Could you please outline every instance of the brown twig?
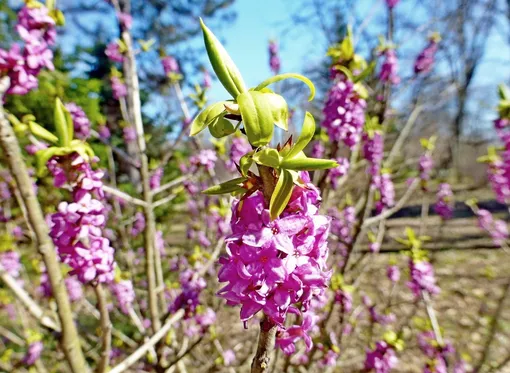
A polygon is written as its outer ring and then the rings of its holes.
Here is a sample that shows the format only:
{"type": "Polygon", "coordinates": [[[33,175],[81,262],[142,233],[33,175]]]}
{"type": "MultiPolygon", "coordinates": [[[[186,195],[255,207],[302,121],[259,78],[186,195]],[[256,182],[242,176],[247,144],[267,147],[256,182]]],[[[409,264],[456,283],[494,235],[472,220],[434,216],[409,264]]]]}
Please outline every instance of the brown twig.
{"type": "Polygon", "coordinates": [[[101,338],[102,342],[101,349],[101,359],[96,369],[96,373],[104,373],[108,370],[110,358],[111,345],[112,337],[112,325],[110,320],[106,296],[104,289],[100,283],[94,286],[97,299],[97,307],[99,311],[100,315],[101,338]]]}
{"type": "Polygon", "coordinates": [[[82,351],[67,292],[61,273],[55,249],[51,240],[43,213],[35,194],[29,174],[21,153],[18,141],[12,128],[5,116],[2,101],[3,95],[9,84],[9,79],[5,76],[0,82],[0,145],[3,150],[7,164],[19,190],[27,210],[27,217],[37,240],[38,250],[42,257],[46,267],[51,288],[58,307],[57,311],[62,328],[62,334],[61,345],[70,367],[72,373],[83,373],[89,370],[82,351]]]}

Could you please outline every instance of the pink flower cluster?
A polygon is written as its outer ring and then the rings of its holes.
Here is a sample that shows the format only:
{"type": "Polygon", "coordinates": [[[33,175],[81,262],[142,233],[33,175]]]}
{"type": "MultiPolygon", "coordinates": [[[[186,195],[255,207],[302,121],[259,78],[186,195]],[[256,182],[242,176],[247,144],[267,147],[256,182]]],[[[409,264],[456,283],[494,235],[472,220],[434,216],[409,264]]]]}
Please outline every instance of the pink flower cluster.
{"type": "Polygon", "coordinates": [[[342,141],[352,149],[360,140],[365,120],[365,115],[366,101],[359,96],[354,87],[354,83],[342,75],[338,79],[328,93],[328,97],[323,110],[324,118],[321,125],[327,132],[331,142],[337,142],[342,141]]]}
{"type": "Polygon", "coordinates": [[[436,280],[434,274],[434,269],[431,263],[425,260],[415,260],[411,258],[409,261],[410,281],[406,284],[413,293],[415,297],[421,296],[422,292],[425,291],[432,295],[438,294],[440,292],[440,288],[436,284],[436,280]]]}
{"type": "Polygon", "coordinates": [[[65,106],[72,118],[74,129],[75,136],[79,139],[86,140],[90,135],[90,128],[91,124],[88,118],[82,108],[75,103],[71,102],[66,104],[65,106]]]}
{"type": "Polygon", "coordinates": [[[394,348],[384,341],[377,341],[374,350],[368,350],[366,353],[366,357],[364,365],[366,370],[371,371],[378,373],[388,373],[398,365],[398,360],[394,348]]]}
{"type": "Polygon", "coordinates": [[[436,40],[431,39],[426,47],[421,51],[416,60],[414,64],[414,70],[415,74],[426,73],[430,72],[432,70],[434,63],[435,55],[438,49],[438,44],[436,40]]]}
{"type": "MultiPolygon", "coordinates": [[[[83,298],[83,287],[81,282],[74,276],[67,276],[64,281],[71,302],[75,302],[83,298]]],[[[41,274],[40,283],[38,290],[44,297],[50,297],[53,295],[52,290],[47,273],[45,272],[41,274]]]]}
{"type": "Polygon", "coordinates": [[[391,9],[395,7],[399,2],[401,0],[386,0],[386,2],[387,6],[391,9]]]}
{"type": "Polygon", "coordinates": [[[23,364],[25,364],[28,366],[34,365],[36,362],[40,357],[44,347],[42,342],[41,341],[37,341],[29,344],[26,355],[25,356],[23,360],[23,364]]]}
{"type": "Polygon", "coordinates": [[[426,356],[428,358],[423,371],[425,373],[449,373],[448,365],[456,361],[453,365],[453,373],[465,373],[465,365],[462,359],[455,359],[456,352],[454,346],[449,342],[445,342],[443,346],[437,342],[433,331],[425,331],[418,334],[417,339],[418,345],[420,349],[426,356]]]}
{"type": "Polygon", "coordinates": [[[106,48],[105,53],[109,60],[113,62],[122,63],[124,60],[124,56],[120,48],[119,41],[113,41],[108,44],[106,48]]]}
{"type": "Polygon", "coordinates": [[[103,171],[92,171],[90,164],[74,152],[73,155],[51,158],[47,165],[49,170],[54,177],[54,186],[61,187],[67,184],[72,188],[73,203],[61,202],[58,207],[58,212],[51,216],[51,227],[50,234],[56,247],[61,260],[72,268],[71,275],[77,275],[78,279],[84,283],[94,280],[101,282],[109,282],[113,280],[114,260],[114,250],[110,245],[109,240],[102,235],[107,219],[103,199],[102,183],[103,171]]]}
{"type": "Polygon", "coordinates": [[[26,43],[22,51],[21,45],[13,44],[9,51],[0,49],[0,76],[4,75],[8,75],[10,79],[10,85],[7,93],[12,94],[23,95],[34,89],[38,86],[37,77],[42,68],[54,69],[53,61],[53,52],[48,48],[56,42],[56,31],[54,19],[50,16],[47,8],[41,4],[37,6],[24,5],[18,13],[18,22],[16,29],[20,37],[26,43]]]}
{"type": "Polygon", "coordinates": [[[243,156],[252,150],[251,146],[248,142],[245,137],[232,137],[232,144],[229,153],[229,158],[226,162],[227,169],[231,172],[235,172],[237,168],[236,164],[238,165],[241,158],[243,156]]]}
{"type": "Polygon", "coordinates": [[[444,220],[451,219],[453,215],[454,206],[453,193],[451,187],[448,183],[443,183],[439,185],[439,187],[436,196],[437,201],[434,207],[435,212],[444,220]]]}
{"type": "Polygon", "coordinates": [[[9,251],[0,252],[0,264],[5,271],[13,278],[17,278],[20,276],[21,268],[22,268],[19,253],[13,250],[7,250],[9,251]]]}
{"type": "Polygon", "coordinates": [[[509,233],[508,228],[506,222],[500,219],[495,220],[492,214],[487,210],[483,209],[479,209],[476,213],[478,219],[478,223],[479,227],[483,229],[490,234],[495,245],[502,246],[509,237],[509,233]]]}
{"type": "Polygon", "coordinates": [[[179,277],[179,281],[181,285],[181,293],[176,298],[170,307],[170,311],[174,312],[180,309],[185,309],[185,318],[190,318],[194,316],[200,303],[199,299],[201,291],[207,286],[206,281],[201,277],[196,274],[196,272],[188,268],[182,272],[179,277]]]}
{"type": "Polygon", "coordinates": [[[163,172],[163,168],[159,167],[152,172],[149,182],[150,184],[150,188],[153,190],[159,188],[161,185],[161,180],[163,176],[164,170],[163,172]]]}
{"type": "Polygon", "coordinates": [[[125,83],[118,77],[113,75],[110,79],[112,89],[113,97],[117,100],[121,100],[119,99],[127,96],[127,87],[125,83]]]}
{"type": "Polygon", "coordinates": [[[384,58],[379,75],[380,82],[386,82],[391,84],[396,85],[400,83],[400,78],[398,75],[398,60],[396,52],[394,48],[388,48],[381,54],[384,58]]]}
{"type": "Polygon", "coordinates": [[[368,133],[363,133],[363,157],[369,162],[370,166],[368,171],[370,175],[375,176],[380,173],[381,163],[383,159],[384,145],[384,140],[383,136],[380,131],[375,131],[371,137],[368,133]]]}
{"type": "Polygon", "coordinates": [[[340,180],[343,176],[347,175],[349,170],[350,166],[349,160],[346,158],[337,158],[337,161],[338,165],[336,168],[330,169],[328,175],[328,179],[330,183],[333,190],[334,190],[338,189],[340,180]]]}
{"type": "MultiPolygon", "coordinates": [[[[217,294],[226,299],[228,305],[241,305],[240,319],[245,323],[259,311],[263,311],[271,322],[280,326],[283,339],[291,338],[294,342],[296,335],[304,338],[308,348],[312,343],[306,336],[310,323],[306,314],[312,301],[323,295],[331,275],[326,266],[326,261],[328,254],[327,239],[331,218],[318,214],[318,205],[320,201],[320,194],[317,188],[311,184],[307,173],[300,173],[305,186],[295,186],[288,205],[279,218],[271,221],[267,204],[261,192],[257,192],[234,205],[231,226],[233,233],[227,237],[227,255],[220,258],[219,282],[228,282],[217,294]],[[300,314],[302,310],[304,323],[298,328],[285,329],[284,323],[288,312],[300,314]]],[[[288,351],[290,343],[279,341],[288,351]]]]}
{"type": "Polygon", "coordinates": [[[269,50],[269,65],[271,70],[274,74],[278,74],[280,70],[281,67],[281,63],[280,58],[278,52],[278,44],[274,41],[273,40],[269,42],[268,52],[269,50]]]}
{"type": "Polygon", "coordinates": [[[510,126],[510,119],[504,118],[499,118],[494,121],[494,123],[497,133],[503,145],[503,149],[498,156],[489,163],[488,173],[488,177],[497,200],[501,203],[508,204],[510,203],[510,126]]]}
{"type": "Polygon", "coordinates": [[[204,167],[206,171],[211,171],[214,169],[215,163],[217,160],[217,156],[214,150],[208,149],[204,149],[199,151],[199,153],[193,155],[189,158],[190,162],[190,168],[186,171],[193,173],[197,171],[200,167],[204,167]]]}
{"type": "Polygon", "coordinates": [[[119,280],[121,281],[111,283],[110,287],[119,305],[121,312],[127,315],[132,307],[132,305],[135,300],[135,294],[132,281],[130,280],[119,280]]]}
{"type": "Polygon", "coordinates": [[[434,162],[432,156],[429,154],[422,154],[424,155],[420,156],[418,168],[419,168],[419,175],[422,187],[423,190],[427,190],[427,183],[431,176],[430,177],[431,172],[434,167],[434,162]]]}
{"type": "Polygon", "coordinates": [[[176,74],[180,72],[180,69],[177,61],[174,57],[170,56],[166,56],[161,59],[162,66],[164,71],[167,76],[170,74],[176,74]]]}
{"type": "Polygon", "coordinates": [[[395,205],[395,193],[394,186],[393,182],[391,178],[391,173],[383,172],[382,174],[374,176],[372,180],[372,186],[376,188],[380,194],[379,199],[376,204],[376,209],[378,213],[382,212],[382,211],[395,205]]]}
{"type": "Polygon", "coordinates": [[[342,210],[331,208],[328,210],[328,214],[332,217],[331,226],[331,232],[338,237],[339,243],[339,249],[342,256],[346,254],[347,245],[351,244],[353,239],[353,229],[356,223],[356,214],[354,206],[347,206],[342,210]]]}

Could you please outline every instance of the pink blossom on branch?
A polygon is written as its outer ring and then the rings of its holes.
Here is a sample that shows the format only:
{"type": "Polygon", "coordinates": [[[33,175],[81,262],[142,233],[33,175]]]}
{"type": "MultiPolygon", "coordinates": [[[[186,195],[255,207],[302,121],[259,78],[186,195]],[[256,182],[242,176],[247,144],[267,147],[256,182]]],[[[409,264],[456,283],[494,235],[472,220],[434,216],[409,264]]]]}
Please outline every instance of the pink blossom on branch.
{"type": "Polygon", "coordinates": [[[288,312],[299,313],[298,306],[306,313],[312,301],[324,293],[331,274],[327,269],[326,260],[328,253],[327,243],[330,221],[328,217],[318,214],[319,190],[310,183],[307,173],[301,173],[301,177],[307,183],[302,187],[295,186],[288,205],[279,218],[271,221],[268,208],[261,192],[257,192],[234,205],[231,226],[233,233],[227,237],[227,256],[220,258],[219,282],[228,282],[217,294],[227,300],[228,305],[241,305],[240,319],[245,323],[260,311],[264,312],[271,322],[283,327],[288,312]]]}

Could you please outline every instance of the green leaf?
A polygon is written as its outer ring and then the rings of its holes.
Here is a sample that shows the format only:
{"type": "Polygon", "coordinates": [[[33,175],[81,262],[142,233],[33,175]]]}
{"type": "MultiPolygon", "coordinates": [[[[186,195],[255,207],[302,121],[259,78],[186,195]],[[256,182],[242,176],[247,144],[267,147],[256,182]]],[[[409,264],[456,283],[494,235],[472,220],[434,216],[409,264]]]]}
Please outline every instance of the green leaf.
{"type": "Polygon", "coordinates": [[[192,121],[190,132],[190,136],[194,136],[201,132],[215,121],[219,119],[218,118],[225,110],[225,104],[229,102],[225,101],[222,101],[211,105],[202,110],[196,118],[192,121]]]}
{"type": "Polygon", "coordinates": [[[242,157],[241,158],[239,163],[239,167],[242,175],[245,176],[247,175],[249,170],[253,163],[253,152],[249,152],[251,153],[246,154],[242,157]]]}
{"type": "Polygon", "coordinates": [[[69,154],[69,148],[53,147],[41,150],[36,153],[36,157],[37,173],[38,177],[44,177],[48,170],[47,167],[47,162],[54,156],[59,156],[69,154]]]}
{"type": "Polygon", "coordinates": [[[313,137],[315,133],[315,122],[314,118],[312,114],[306,111],[301,133],[298,139],[285,158],[287,159],[291,159],[293,158],[306,147],[313,137]]]}
{"type": "Polygon", "coordinates": [[[222,138],[226,136],[230,135],[236,131],[234,124],[224,117],[224,113],[219,115],[213,123],[209,125],[209,130],[212,136],[216,138],[222,138]]]}
{"type": "Polygon", "coordinates": [[[290,199],[294,185],[294,178],[292,173],[288,170],[282,169],[277,183],[274,191],[271,197],[270,204],[270,214],[271,220],[276,219],[283,211],[287,206],[288,202],[290,199]]]}
{"type": "Polygon", "coordinates": [[[244,189],[241,185],[248,179],[244,177],[233,179],[228,181],[211,187],[201,192],[208,195],[215,195],[236,192],[244,189]]]}
{"type": "Polygon", "coordinates": [[[94,157],[94,153],[91,147],[86,143],[80,140],[72,140],[70,148],[70,152],[68,153],[75,152],[76,152],[87,161],[94,157]]]}
{"type": "Polygon", "coordinates": [[[241,93],[246,92],[245,84],[238,69],[229,55],[223,46],[211,31],[205,25],[201,18],[200,20],[206,49],[212,66],[219,80],[227,91],[235,98],[241,93]]]}
{"type": "Polygon", "coordinates": [[[360,74],[354,77],[354,82],[356,83],[362,81],[372,74],[375,69],[376,65],[376,63],[377,62],[373,61],[368,65],[368,67],[363,70],[360,74]]]}
{"type": "Polygon", "coordinates": [[[270,167],[275,169],[279,168],[281,159],[279,154],[277,150],[272,148],[266,148],[262,150],[257,152],[253,156],[253,160],[258,164],[270,167]]]}
{"type": "Polygon", "coordinates": [[[269,103],[273,117],[274,123],[277,126],[286,131],[288,131],[288,107],[286,102],[284,98],[280,95],[272,93],[265,93],[265,96],[269,103]]]}
{"type": "Polygon", "coordinates": [[[67,121],[66,111],[65,107],[58,97],[55,104],[54,117],[55,125],[59,143],[60,147],[65,147],[69,146],[72,139],[72,134],[69,134],[69,127],[67,121]]]}
{"type": "Polygon", "coordinates": [[[58,144],[58,138],[53,134],[38,124],[32,121],[29,124],[30,131],[36,136],[39,138],[43,139],[50,142],[54,144],[58,144]]]}
{"type": "Polygon", "coordinates": [[[254,146],[263,146],[267,144],[271,141],[274,130],[274,121],[270,106],[266,94],[256,91],[248,91],[240,94],[237,98],[246,134],[250,143],[254,146]]]}
{"type": "Polygon", "coordinates": [[[269,85],[286,79],[294,78],[300,80],[308,86],[310,90],[310,94],[308,98],[308,102],[314,99],[315,93],[315,88],[313,83],[307,78],[299,74],[291,73],[284,74],[280,74],[272,77],[265,80],[256,87],[255,88],[256,91],[260,91],[269,85]]]}
{"type": "Polygon", "coordinates": [[[307,171],[320,170],[332,168],[339,166],[337,162],[333,160],[320,159],[314,158],[296,157],[292,159],[286,159],[281,162],[280,167],[283,169],[293,170],[300,171],[307,171]]]}

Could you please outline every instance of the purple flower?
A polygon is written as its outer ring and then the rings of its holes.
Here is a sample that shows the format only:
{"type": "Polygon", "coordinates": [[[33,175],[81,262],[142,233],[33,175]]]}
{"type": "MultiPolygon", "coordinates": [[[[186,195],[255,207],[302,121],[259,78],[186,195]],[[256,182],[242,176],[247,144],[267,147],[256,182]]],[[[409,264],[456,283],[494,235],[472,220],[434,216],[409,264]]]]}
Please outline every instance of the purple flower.
{"type": "Polygon", "coordinates": [[[217,155],[213,150],[209,149],[204,149],[199,151],[199,153],[193,155],[189,158],[191,166],[192,166],[190,171],[192,172],[196,171],[199,167],[204,167],[208,171],[214,170],[215,163],[217,160],[217,155]]]}
{"type": "MultiPolygon", "coordinates": [[[[64,281],[68,292],[70,301],[75,302],[83,298],[83,287],[81,282],[74,276],[67,276],[64,281]]],[[[42,296],[46,297],[50,297],[53,295],[52,290],[47,273],[45,272],[41,274],[40,285],[38,291],[42,296]]]]}
{"type": "Polygon", "coordinates": [[[43,150],[48,148],[48,145],[45,143],[40,141],[34,144],[29,144],[25,146],[25,149],[29,155],[35,155],[39,150],[43,150]]]}
{"type": "Polygon", "coordinates": [[[410,281],[406,284],[417,298],[421,295],[422,291],[426,291],[432,295],[438,294],[440,290],[436,283],[433,266],[429,262],[425,260],[421,260],[417,261],[410,258],[409,264],[410,276],[410,281]]]}
{"type": "Polygon", "coordinates": [[[206,288],[206,283],[204,279],[196,274],[192,269],[187,269],[180,273],[179,280],[181,287],[181,292],[170,307],[170,312],[175,312],[179,309],[185,309],[185,318],[192,318],[195,314],[199,303],[199,297],[202,290],[206,288]]]}
{"type": "Polygon", "coordinates": [[[323,157],[325,153],[325,148],[323,144],[320,140],[316,140],[318,141],[314,141],[312,148],[311,155],[312,158],[323,158],[323,157]]]}
{"type": "Polygon", "coordinates": [[[394,368],[395,368],[398,362],[394,349],[385,342],[383,341],[378,341],[374,350],[366,352],[366,357],[364,365],[366,370],[372,370],[377,373],[389,373],[394,368]]]}
{"type": "Polygon", "coordinates": [[[382,54],[384,58],[379,75],[380,82],[387,82],[396,85],[400,83],[400,79],[398,75],[398,60],[395,49],[391,48],[387,48],[382,54]]]}
{"type": "Polygon", "coordinates": [[[391,282],[395,283],[399,281],[400,279],[400,271],[399,267],[395,265],[390,265],[392,266],[388,266],[387,271],[387,276],[390,280],[391,282]]]}
{"type": "Polygon", "coordinates": [[[10,276],[14,278],[19,278],[22,266],[21,265],[20,256],[18,252],[11,250],[7,250],[9,251],[0,252],[0,264],[3,268],[10,276]]]}
{"type": "Polygon", "coordinates": [[[223,358],[224,364],[225,366],[229,366],[234,362],[235,362],[236,357],[234,352],[232,349],[228,349],[223,352],[223,358]]]}
{"type": "Polygon", "coordinates": [[[1,181],[0,182],[0,201],[5,201],[9,200],[12,196],[11,192],[10,191],[9,185],[7,182],[1,181]]]}
{"type": "Polygon", "coordinates": [[[25,58],[21,53],[20,45],[12,45],[10,50],[8,51],[0,49],[0,74],[7,74],[10,79],[10,85],[7,94],[23,95],[34,89],[39,85],[33,71],[31,71],[26,64],[25,58]]]}
{"type": "Polygon", "coordinates": [[[430,175],[432,170],[434,166],[434,162],[432,156],[429,154],[424,154],[420,157],[419,162],[419,168],[420,178],[422,185],[422,186],[425,190],[426,182],[430,179],[430,175]]]}
{"type": "Polygon", "coordinates": [[[313,341],[309,334],[312,329],[315,325],[317,321],[318,317],[312,312],[308,312],[303,315],[303,320],[301,326],[294,325],[286,329],[280,330],[277,335],[276,340],[276,346],[280,348],[286,355],[291,355],[295,352],[296,348],[295,344],[298,340],[303,339],[305,343],[306,349],[308,351],[310,351],[313,345],[313,341]]]}
{"type": "Polygon", "coordinates": [[[130,232],[131,236],[135,237],[136,236],[143,232],[144,228],[145,230],[146,223],[144,214],[140,212],[136,212],[134,219],[134,222],[130,232]]]}
{"type": "Polygon", "coordinates": [[[180,71],[179,66],[177,61],[174,57],[170,56],[166,56],[161,59],[161,61],[165,73],[168,77],[169,74],[176,74],[180,73],[180,71]]]}
{"type": "Polygon", "coordinates": [[[49,15],[49,11],[44,5],[35,7],[25,6],[18,12],[18,19],[17,30],[20,34],[24,34],[24,31],[28,32],[32,38],[41,40],[45,42],[49,45],[54,45],[56,41],[56,31],[54,19],[49,15]],[[20,29],[25,30],[20,32],[20,29]]]}
{"type": "Polygon", "coordinates": [[[382,160],[383,159],[384,143],[382,134],[378,131],[375,131],[372,136],[366,133],[363,134],[363,155],[365,159],[369,162],[370,166],[368,171],[370,175],[374,176],[379,174],[382,160]]]}
{"type": "MultiPolygon", "coordinates": [[[[273,323],[283,326],[288,310],[296,310],[295,305],[300,304],[305,312],[310,307],[310,302],[323,294],[331,275],[326,266],[326,260],[328,253],[327,242],[330,220],[327,216],[318,215],[319,192],[316,187],[308,183],[303,187],[295,186],[288,205],[279,218],[271,221],[267,207],[261,192],[257,192],[233,206],[233,214],[231,222],[232,234],[227,237],[227,255],[219,259],[221,267],[218,276],[219,282],[228,282],[217,294],[227,300],[227,305],[241,305],[241,321],[246,322],[262,309],[273,323]]],[[[307,173],[301,173],[304,182],[310,182],[307,173]]]]}
{"type": "Polygon", "coordinates": [[[350,166],[349,160],[346,158],[337,158],[338,167],[331,169],[330,170],[328,174],[328,180],[330,181],[332,189],[335,190],[338,188],[340,179],[348,173],[350,166]]]}
{"type": "Polygon", "coordinates": [[[105,52],[106,56],[108,57],[110,61],[115,62],[121,63],[124,61],[124,57],[120,49],[119,42],[117,41],[111,41],[107,46],[105,52]]]}
{"type": "Polygon", "coordinates": [[[75,103],[71,102],[66,104],[65,106],[67,110],[70,114],[73,122],[74,130],[75,135],[78,139],[85,140],[90,136],[90,122],[82,108],[75,103]]]}
{"type": "Polygon", "coordinates": [[[439,184],[439,187],[436,196],[437,201],[434,207],[435,212],[443,219],[446,220],[452,218],[453,214],[454,207],[453,194],[450,185],[446,183],[439,184]]]}
{"type": "Polygon", "coordinates": [[[496,246],[502,246],[509,237],[508,227],[505,221],[501,220],[494,220],[492,214],[487,210],[483,209],[479,209],[476,213],[478,219],[478,223],[479,227],[483,229],[491,235],[493,241],[496,246]]]}
{"type": "Polygon", "coordinates": [[[332,208],[328,210],[328,214],[332,217],[331,226],[331,232],[338,236],[339,240],[344,243],[348,244],[352,242],[352,231],[356,222],[356,215],[354,206],[346,206],[343,210],[339,210],[332,208]]]}
{"type": "Polygon", "coordinates": [[[120,78],[113,75],[110,79],[113,95],[113,97],[117,100],[121,100],[119,99],[127,96],[127,88],[126,84],[124,84],[120,78]]]}
{"type": "Polygon", "coordinates": [[[123,130],[123,137],[125,142],[128,143],[134,142],[137,138],[137,134],[135,128],[130,126],[128,127],[124,127],[123,130]]]}
{"type": "Polygon", "coordinates": [[[391,178],[391,174],[385,172],[380,175],[373,177],[373,181],[372,185],[379,191],[380,197],[376,204],[376,209],[378,213],[382,212],[384,209],[393,207],[395,204],[395,195],[394,186],[391,178]]]}
{"type": "Polygon", "coordinates": [[[28,366],[34,365],[35,363],[40,357],[44,347],[42,342],[40,341],[35,341],[37,342],[30,343],[28,347],[27,352],[22,362],[28,366]]]}
{"type": "Polygon", "coordinates": [[[270,59],[269,58],[269,63],[271,71],[275,74],[278,74],[280,70],[281,64],[281,62],[278,53],[278,44],[274,41],[270,41],[269,43],[269,47],[268,47],[270,59]]]}
{"type": "Polygon", "coordinates": [[[131,15],[127,13],[122,12],[118,12],[117,15],[119,22],[123,28],[129,30],[132,26],[133,19],[131,15]]]}
{"type": "Polygon", "coordinates": [[[331,141],[337,142],[342,141],[352,149],[360,140],[362,131],[365,121],[365,113],[366,103],[355,90],[353,83],[342,75],[335,83],[328,93],[328,97],[323,110],[324,116],[321,126],[325,128],[329,136],[331,141]]]}
{"type": "Polygon", "coordinates": [[[438,43],[434,40],[430,40],[428,45],[421,51],[416,60],[414,64],[414,70],[415,74],[426,73],[430,72],[432,70],[436,53],[438,49],[438,43]]]}
{"type": "Polygon", "coordinates": [[[111,133],[109,129],[106,125],[101,125],[98,127],[98,131],[99,137],[103,140],[107,140],[111,137],[111,133]]]}
{"type": "Polygon", "coordinates": [[[212,79],[210,74],[208,70],[204,69],[203,76],[203,84],[204,88],[210,88],[212,85],[212,79]]]}
{"type": "Polygon", "coordinates": [[[226,162],[227,169],[231,172],[235,172],[237,168],[236,164],[238,165],[241,158],[243,156],[252,150],[251,146],[248,142],[244,137],[232,137],[232,144],[229,153],[229,158],[226,162]]]}
{"type": "Polygon", "coordinates": [[[335,301],[341,305],[343,313],[345,314],[349,313],[352,309],[353,299],[351,292],[348,291],[343,289],[340,289],[335,292],[335,301]]]}
{"type": "Polygon", "coordinates": [[[157,167],[152,173],[150,177],[150,188],[153,190],[159,188],[161,184],[161,180],[163,175],[163,170],[161,167],[157,167]]]}
{"type": "Polygon", "coordinates": [[[135,299],[135,294],[132,281],[130,280],[122,280],[118,282],[114,282],[110,285],[113,294],[117,300],[120,308],[121,312],[127,315],[132,307],[132,305],[135,299]]]}
{"type": "Polygon", "coordinates": [[[109,240],[103,236],[103,230],[107,220],[105,207],[103,203],[104,195],[102,188],[102,182],[103,172],[92,170],[90,165],[79,154],[74,153],[68,156],[56,157],[51,158],[47,165],[48,169],[54,176],[54,186],[61,187],[67,183],[72,189],[73,202],[61,202],[58,206],[58,212],[51,216],[50,236],[51,236],[61,260],[72,268],[70,275],[76,275],[81,282],[85,283],[96,279],[100,282],[109,282],[113,280],[114,260],[114,250],[110,245],[109,240]]]}

